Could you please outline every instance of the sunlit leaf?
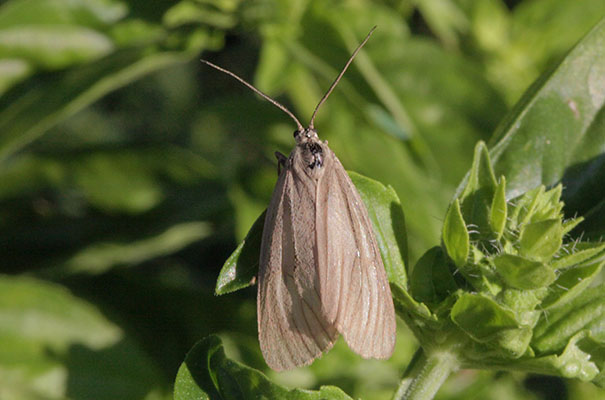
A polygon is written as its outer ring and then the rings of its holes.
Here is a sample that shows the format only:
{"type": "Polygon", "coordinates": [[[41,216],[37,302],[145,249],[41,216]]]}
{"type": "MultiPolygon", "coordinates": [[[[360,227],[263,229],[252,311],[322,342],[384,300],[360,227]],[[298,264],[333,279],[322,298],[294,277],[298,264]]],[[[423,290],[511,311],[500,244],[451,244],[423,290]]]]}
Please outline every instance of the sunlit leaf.
{"type": "Polygon", "coordinates": [[[567,302],[563,302],[559,306],[550,308],[547,315],[542,318],[534,331],[534,337],[531,345],[540,353],[559,351],[564,348],[572,336],[583,330],[588,330],[597,339],[601,342],[605,341],[605,337],[602,328],[605,321],[605,288],[602,284],[584,290],[576,297],[567,302]]]}
{"type": "Polygon", "coordinates": [[[504,331],[517,328],[519,325],[512,312],[505,309],[489,298],[478,294],[465,293],[455,303],[451,311],[451,318],[458,326],[470,336],[479,341],[488,341],[504,331]]]}
{"type": "Polygon", "coordinates": [[[457,266],[463,266],[466,262],[469,253],[470,245],[470,240],[468,231],[460,209],[460,204],[457,198],[447,212],[443,227],[442,239],[448,254],[457,266]]]}
{"type": "Polygon", "coordinates": [[[500,239],[504,231],[507,220],[507,209],[508,209],[505,195],[506,181],[505,177],[502,177],[496,188],[490,209],[490,225],[497,238],[495,239],[500,239]]]}
{"type": "Polygon", "coordinates": [[[525,225],[521,228],[520,243],[520,250],[521,254],[537,259],[543,260],[547,260],[555,254],[561,246],[563,233],[560,219],[549,219],[532,223],[525,225]]]}
{"type": "Polygon", "coordinates": [[[605,74],[605,55],[602,51],[602,43],[605,37],[605,21],[601,21],[574,47],[558,66],[540,78],[525,94],[494,135],[491,141],[493,147],[491,153],[497,175],[507,175],[507,198],[515,197],[542,184],[548,186],[563,180],[567,192],[564,199],[567,205],[582,200],[576,197],[584,192],[585,185],[602,172],[600,168],[595,168],[605,137],[605,131],[598,121],[602,119],[605,102],[605,86],[602,81],[605,74]],[[573,177],[582,175],[581,181],[574,181],[573,177]],[[573,172],[566,170],[573,166],[573,172]]]}
{"type": "Polygon", "coordinates": [[[127,12],[127,7],[124,3],[114,0],[81,0],[77,1],[67,0],[12,0],[4,3],[0,9],[0,29],[12,26],[23,25],[31,26],[40,25],[77,25],[93,27],[98,27],[116,22],[125,16],[127,12]]]}
{"type": "Polygon", "coordinates": [[[503,254],[494,258],[493,261],[497,271],[507,284],[515,288],[524,289],[533,289],[543,287],[549,285],[555,280],[556,276],[553,269],[539,261],[535,261],[511,254],[503,254]]]}
{"type": "Polygon", "coordinates": [[[113,43],[103,34],[86,28],[63,25],[54,26],[23,26],[0,29],[0,57],[7,58],[22,58],[30,63],[46,69],[59,69],[74,64],[89,62],[110,53],[114,48],[113,43]]]}
{"type": "Polygon", "coordinates": [[[211,232],[211,228],[207,223],[199,222],[190,222],[188,223],[176,224],[155,236],[138,240],[123,243],[113,242],[96,243],[84,248],[68,260],[60,268],[61,273],[73,273],[82,272],[95,274],[104,272],[115,266],[136,265],[146,260],[173,253],[191,244],[208,236],[211,232]]]}

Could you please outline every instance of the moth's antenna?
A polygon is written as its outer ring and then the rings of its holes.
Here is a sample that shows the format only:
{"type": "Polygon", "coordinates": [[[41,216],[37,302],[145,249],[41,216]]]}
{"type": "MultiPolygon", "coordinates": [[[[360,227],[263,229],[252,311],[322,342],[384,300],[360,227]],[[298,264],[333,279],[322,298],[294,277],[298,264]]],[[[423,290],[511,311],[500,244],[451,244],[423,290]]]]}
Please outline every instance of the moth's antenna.
{"type": "Polygon", "coordinates": [[[356,49],[353,53],[348,61],[342,70],[318,104],[313,112],[309,126],[310,129],[314,129],[314,120],[317,113],[322,104],[324,103],[340,80],[349,66],[360,50],[366,43],[369,39],[373,32],[377,28],[374,26],[360,45],[356,49]]]}
{"type": "Polygon", "coordinates": [[[299,131],[303,131],[305,129],[296,117],[295,117],[293,113],[280,103],[270,97],[256,88],[252,85],[234,73],[216,65],[206,60],[202,59],[200,61],[219,71],[220,71],[234,78],[271,103],[283,111],[291,117],[296,123],[299,131]]]}

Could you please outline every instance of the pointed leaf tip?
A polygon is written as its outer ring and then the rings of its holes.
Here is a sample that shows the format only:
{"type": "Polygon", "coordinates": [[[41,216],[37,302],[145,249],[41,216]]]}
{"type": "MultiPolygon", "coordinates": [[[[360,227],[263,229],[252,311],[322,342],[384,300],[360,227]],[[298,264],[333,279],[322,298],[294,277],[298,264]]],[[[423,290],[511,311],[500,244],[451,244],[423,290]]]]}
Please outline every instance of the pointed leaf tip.
{"type": "Polygon", "coordinates": [[[462,215],[458,198],[452,204],[447,213],[443,227],[442,235],[442,239],[448,254],[457,266],[463,266],[466,262],[469,253],[470,245],[470,241],[469,234],[462,215]]]}

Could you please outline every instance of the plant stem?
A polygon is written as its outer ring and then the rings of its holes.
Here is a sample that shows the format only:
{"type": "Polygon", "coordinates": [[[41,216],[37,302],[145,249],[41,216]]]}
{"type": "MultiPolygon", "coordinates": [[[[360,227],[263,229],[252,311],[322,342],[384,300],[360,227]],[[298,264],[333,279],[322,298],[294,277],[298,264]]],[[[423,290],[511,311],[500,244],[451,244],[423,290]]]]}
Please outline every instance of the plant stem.
{"type": "Polygon", "coordinates": [[[406,371],[398,389],[394,396],[394,400],[428,400],[432,399],[449,375],[459,367],[459,362],[454,354],[447,352],[436,352],[432,353],[427,356],[422,349],[419,349],[415,355],[406,371]]]}

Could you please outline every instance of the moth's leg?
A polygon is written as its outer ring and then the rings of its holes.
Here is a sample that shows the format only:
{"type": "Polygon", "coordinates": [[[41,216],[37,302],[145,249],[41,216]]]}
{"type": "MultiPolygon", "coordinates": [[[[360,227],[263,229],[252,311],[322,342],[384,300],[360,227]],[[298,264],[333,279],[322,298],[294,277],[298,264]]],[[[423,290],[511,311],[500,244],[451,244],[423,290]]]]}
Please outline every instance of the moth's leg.
{"type": "Polygon", "coordinates": [[[285,168],[286,166],[287,157],[283,154],[279,152],[276,152],[274,153],[278,161],[278,177],[281,173],[282,168],[285,168]]]}

